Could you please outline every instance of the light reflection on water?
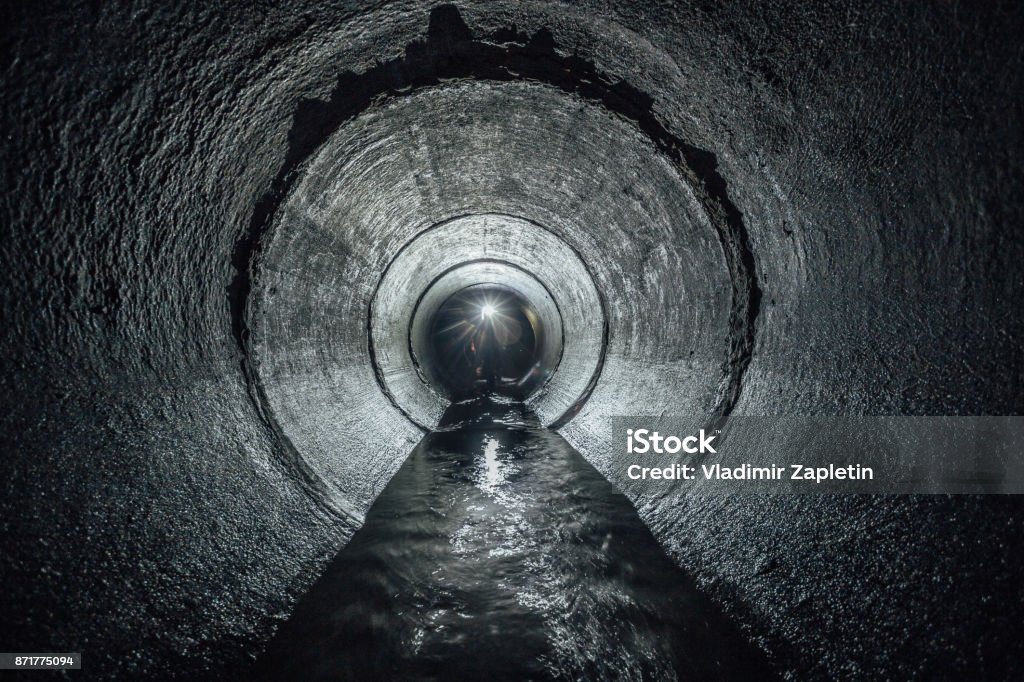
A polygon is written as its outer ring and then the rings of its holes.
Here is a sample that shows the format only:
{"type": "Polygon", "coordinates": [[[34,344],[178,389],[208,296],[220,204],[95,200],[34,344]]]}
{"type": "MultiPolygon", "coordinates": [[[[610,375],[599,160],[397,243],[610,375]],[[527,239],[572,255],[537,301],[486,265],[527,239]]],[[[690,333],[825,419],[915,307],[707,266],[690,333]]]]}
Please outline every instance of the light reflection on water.
{"type": "MultiPolygon", "coordinates": [[[[500,441],[492,437],[487,437],[484,442],[484,458],[482,463],[482,476],[478,477],[477,484],[482,490],[490,494],[495,494],[499,489],[499,485],[504,481],[503,464],[498,458],[498,453],[500,446],[500,441]]],[[[511,467],[507,463],[504,467],[511,467]]]]}
{"type": "Polygon", "coordinates": [[[584,680],[764,679],[771,676],[764,660],[694,588],[691,580],[668,559],[625,498],[557,434],[543,429],[518,405],[493,402],[453,406],[444,430],[426,436],[377,500],[362,527],[300,603],[256,667],[260,677],[291,680],[299,669],[302,679],[503,680],[553,679],[584,680]]]}

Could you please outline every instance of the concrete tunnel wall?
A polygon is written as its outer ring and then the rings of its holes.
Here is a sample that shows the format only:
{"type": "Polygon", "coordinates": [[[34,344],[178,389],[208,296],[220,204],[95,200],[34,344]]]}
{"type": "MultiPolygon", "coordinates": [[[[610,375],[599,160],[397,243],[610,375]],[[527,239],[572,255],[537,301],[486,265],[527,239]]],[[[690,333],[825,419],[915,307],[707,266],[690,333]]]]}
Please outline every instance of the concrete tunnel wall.
{"type": "Polygon", "coordinates": [[[535,307],[540,323],[545,330],[543,364],[546,376],[540,392],[531,396],[532,407],[550,423],[581,401],[604,356],[604,317],[600,297],[584,265],[570,247],[544,228],[519,218],[490,214],[463,216],[428,229],[406,243],[380,280],[371,309],[370,341],[383,388],[409,418],[428,428],[434,427],[450,401],[431,372],[428,361],[432,340],[428,331],[433,312],[450,296],[464,287],[497,282],[516,290],[535,307]],[[408,328],[408,336],[390,330],[408,328]]]}
{"type": "MultiPolygon", "coordinates": [[[[191,675],[223,670],[253,654],[341,545],[422,433],[374,370],[369,339],[371,301],[386,267],[412,238],[459,216],[505,215],[535,223],[578,256],[581,266],[534,271],[536,278],[593,281],[608,327],[569,312],[573,287],[554,284],[568,340],[543,416],[630,497],[666,548],[787,669],[801,676],[1006,671],[1018,654],[1020,504],[1009,498],[660,498],[630,483],[602,444],[609,414],[1015,414],[1021,412],[1021,179],[1019,10],[870,6],[858,3],[726,5],[467,3],[454,12],[411,2],[363,6],[312,2],[285,7],[40,6],[11,8],[5,43],[4,165],[4,408],[3,530],[13,541],[0,558],[5,583],[25,586],[8,599],[4,641],[35,649],[88,650],[97,674],[191,675]],[[585,329],[573,352],[568,330],[585,329]]],[[[467,228],[465,258],[487,258],[493,246],[467,228]]],[[[534,255],[499,238],[500,259],[534,255]]]]}

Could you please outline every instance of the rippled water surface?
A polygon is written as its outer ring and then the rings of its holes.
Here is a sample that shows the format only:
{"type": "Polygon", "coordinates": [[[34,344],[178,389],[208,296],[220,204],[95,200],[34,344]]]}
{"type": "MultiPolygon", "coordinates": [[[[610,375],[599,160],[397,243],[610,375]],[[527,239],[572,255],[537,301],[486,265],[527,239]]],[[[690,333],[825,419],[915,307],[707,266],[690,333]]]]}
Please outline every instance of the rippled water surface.
{"type": "Polygon", "coordinates": [[[458,405],[449,410],[446,429],[425,437],[373,505],[364,524],[303,599],[256,666],[266,679],[448,680],[763,679],[772,677],[765,661],[695,589],[691,580],[668,559],[627,500],[557,434],[542,428],[519,405],[490,402],[458,405]]]}

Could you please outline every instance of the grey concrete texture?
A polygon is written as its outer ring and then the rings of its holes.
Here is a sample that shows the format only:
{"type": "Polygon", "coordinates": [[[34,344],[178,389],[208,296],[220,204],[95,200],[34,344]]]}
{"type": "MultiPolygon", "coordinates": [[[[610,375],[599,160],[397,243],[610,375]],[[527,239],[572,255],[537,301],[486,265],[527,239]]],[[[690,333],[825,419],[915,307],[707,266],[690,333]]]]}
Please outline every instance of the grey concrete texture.
{"type": "MultiPolygon", "coordinates": [[[[459,289],[477,284],[500,283],[527,294],[548,331],[547,365],[556,370],[530,403],[544,424],[553,422],[580,400],[602,357],[604,318],[600,296],[582,261],[567,244],[545,228],[521,218],[497,214],[474,214],[455,218],[409,236],[402,249],[386,266],[373,297],[370,324],[371,342],[385,388],[408,416],[428,428],[436,426],[449,401],[418,371],[429,340],[430,314],[459,289]],[[493,273],[488,266],[504,266],[505,273],[493,273]]],[[[356,361],[367,365],[371,358],[356,355],[356,361]]]]}
{"type": "MultiPolygon", "coordinates": [[[[13,649],[87,650],[90,676],[194,677],[223,675],[249,660],[360,522],[365,510],[423,433],[387,398],[369,361],[368,306],[387,264],[412,236],[459,214],[502,213],[534,220],[579,254],[607,308],[607,356],[588,398],[559,431],[630,497],[665,548],[794,678],[1021,677],[1021,503],[1014,498],[685,498],[631,486],[601,445],[612,414],[1019,414],[1022,409],[1022,52],[1023,13],[1018,7],[873,3],[465,3],[433,20],[425,3],[17,4],[4,9],[3,304],[2,523],[3,639],[13,649]]],[[[594,355],[588,350],[559,367],[577,387],[594,355]]],[[[580,274],[570,266],[540,279],[580,274]]]]}

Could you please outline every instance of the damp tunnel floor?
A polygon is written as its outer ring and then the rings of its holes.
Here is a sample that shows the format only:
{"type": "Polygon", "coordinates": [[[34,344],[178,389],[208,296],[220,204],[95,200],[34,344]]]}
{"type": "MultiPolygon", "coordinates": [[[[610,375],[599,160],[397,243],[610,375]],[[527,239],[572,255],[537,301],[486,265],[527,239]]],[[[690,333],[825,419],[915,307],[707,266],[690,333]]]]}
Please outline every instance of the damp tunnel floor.
{"type": "Polygon", "coordinates": [[[291,680],[298,669],[309,680],[362,679],[436,680],[447,679],[529,680],[534,679],[773,679],[773,671],[763,656],[666,555],[629,502],[556,432],[544,428],[523,405],[505,399],[479,398],[451,406],[440,429],[426,436],[371,507],[366,522],[299,603],[252,671],[263,680],[291,680]]]}

